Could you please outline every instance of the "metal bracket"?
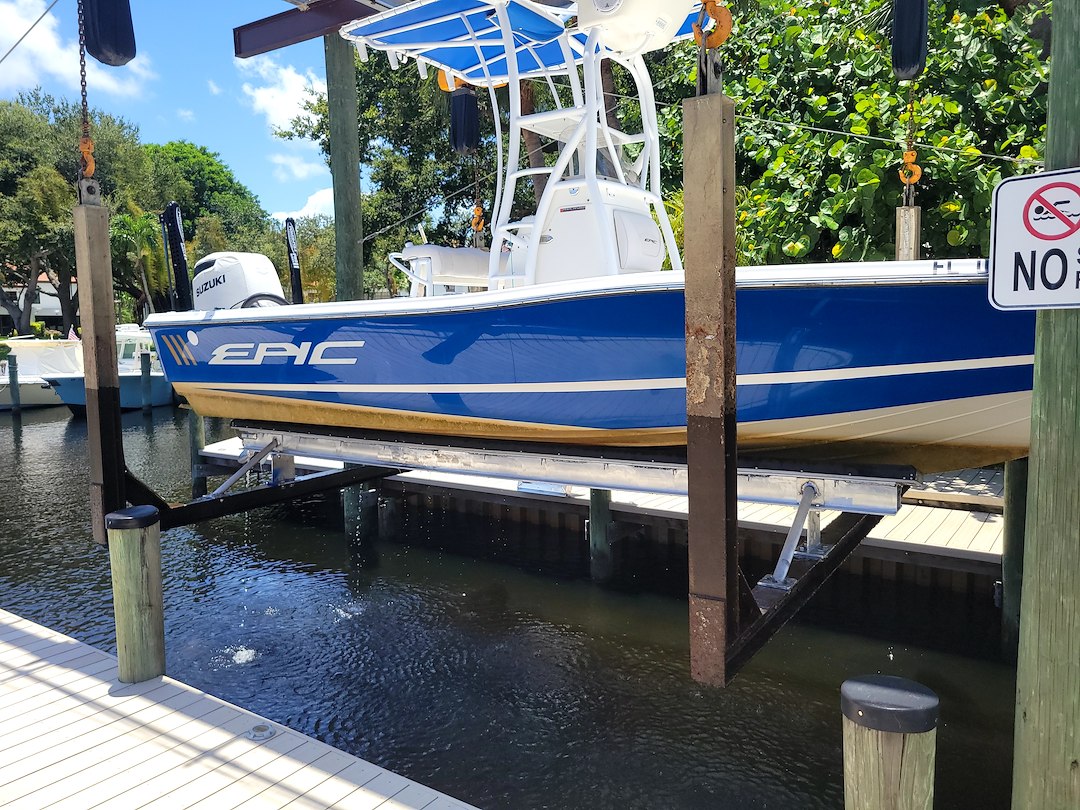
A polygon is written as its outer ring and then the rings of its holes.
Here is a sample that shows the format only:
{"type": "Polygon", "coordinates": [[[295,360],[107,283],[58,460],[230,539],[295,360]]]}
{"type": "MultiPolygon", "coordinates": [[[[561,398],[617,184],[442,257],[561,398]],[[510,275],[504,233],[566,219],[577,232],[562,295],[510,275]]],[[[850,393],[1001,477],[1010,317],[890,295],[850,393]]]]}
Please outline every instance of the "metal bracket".
{"type": "Polygon", "coordinates": [[[795,584],[796,580],[787,577],[805,523],[812,507],[814,499],[818,497],[819,493],[812,481],[805,481],[800,488],[800,500],[794,521],[788,532],[786,540],[773,573],[761,579],[758,584],[763,587],[779,589],[787,591],[795,584]]]}
{"type": "Polygon", "coordinates": [[[199,500],[220,498],[234,485],[248,473],[262,462],[278,445],[277,439],[271,439],[265,446],[250,455],[247,461],[220,486],[211,493],[199,500]]]}

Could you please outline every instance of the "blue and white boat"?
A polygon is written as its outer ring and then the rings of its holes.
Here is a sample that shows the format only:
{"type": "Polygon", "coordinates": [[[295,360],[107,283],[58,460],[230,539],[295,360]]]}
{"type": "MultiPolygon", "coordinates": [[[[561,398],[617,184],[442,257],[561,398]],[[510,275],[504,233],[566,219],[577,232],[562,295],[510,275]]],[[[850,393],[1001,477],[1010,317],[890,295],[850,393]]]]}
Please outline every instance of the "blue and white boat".
{"type": "MultiPolygon", "coordinates": [[[[149,391],[151,407],[173,405],[174,397],[172,387],[162,370],[155,351],[153,341],[148,331],[131,324],[117,325],[116,335],[120,410],[137,410],[143,407],[143,383],[140,354],[150,352],[152,359],[149,377],[150,387],[149,391]]],[[[74,342],[78,353],[77,368],[43,372],[42,377],[60,403],[66,405],[75,416],[84,416],[86,411],[85,377],[83,370],[81,343],[74,342]]]]}
{"type": "MultiPolygon", "coordinates": [[[[411,245],[390,258],[414,282],[408,299],[265,307],[284,302],[275,274],[242,255],[216,256],[196,267],[196,312],[159,314],[148,321],[170,382],[203,415],[324,428],[600,446],[678,446],[686,442],[686,381],[683,276],[679,254],[660,196],[659,138],[651,84],[641,54],[688,32],[699,5],[675,0],[592,1],[558,7],[529,0],[420,0],[345,27],[362,54],[381,49],[398,65],[411,61],[488,92],[498,110],[497,86],[509,84],[507,149],[500,154],[490,249],[411,245]],[[599,62],[603,56],[622,65],[638,84],[643,132],[632,135],[612,129],[604,114],[599,62]],[[527,129],[560,144],[559,159],[543,169],[520,167],[522,132],[527,129]],[[511,207],[519,183],[543,175],[547,184],[533,215],[514,220],[511,207]],[[523,116],[518,89],[521,79],[536,79],[550,88],[549,110],[523,116]]],[[[740,453],[827,461],[903,463],[927,472],[1011,459],[1027,453],[1034,344],[1033,316],[995,311],[987,302],[985,264],[973,261],[747,267],[738,271],[737,384],[740,453]]]]}

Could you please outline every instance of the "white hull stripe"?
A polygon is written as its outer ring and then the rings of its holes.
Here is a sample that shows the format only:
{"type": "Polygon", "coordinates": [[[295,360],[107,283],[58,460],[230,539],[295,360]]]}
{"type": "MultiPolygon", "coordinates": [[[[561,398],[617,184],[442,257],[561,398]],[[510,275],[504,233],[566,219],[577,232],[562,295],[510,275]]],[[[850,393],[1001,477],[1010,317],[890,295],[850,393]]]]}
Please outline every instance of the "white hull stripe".
{"type": "Polygon", "coordinates": [[[482,384],[421,384],[417,385],[341,384],[239,384],[195,383],[205,389],[228,391],[296,393],[348,393],[455,394],[508,393],[571,393],[676,389],[685,388],[685,378],[666,378],[660,379],[533,383],[482,384]]]}
{"type": "MultiPolygon", "coordinates": [[[[658,379],[484,384],[345,384],[207,383],[195,383],[205,390],[292,393],[386,394],[584,393],[593,392],[667,390],[685,388],[685,378],[656,378],[658,379]]],[[[738,375],[737,384],[743,386],[792,384],[879,378],[893,376],[1002,368],[1030,365],[1034,362],[1034,355],[827,370],[817,370],[738,375]]]]}
{"type": "Polygon", "coordinates": [[[847,368],[739,375],[736,382],[740,385],[771,385],[868,379],[895,376],[1003,368],[1032,365],[1034,361],[1034,355],[1001,357],[908,364],[902,364],[855,368],[847,368]]]}

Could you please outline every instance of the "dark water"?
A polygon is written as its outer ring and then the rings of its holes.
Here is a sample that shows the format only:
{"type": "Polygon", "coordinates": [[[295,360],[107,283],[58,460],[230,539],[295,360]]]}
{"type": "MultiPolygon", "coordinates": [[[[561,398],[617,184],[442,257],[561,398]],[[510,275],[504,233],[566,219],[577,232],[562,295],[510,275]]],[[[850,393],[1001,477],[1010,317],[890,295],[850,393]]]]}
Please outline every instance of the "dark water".
{"type": "MultiPolygon", "coordinates": [[[[922,647],[898,643],[872,614],[839,617],[836,626],[866,625],[867,634],[796,625],[783,630],[726,691],[703,690],[689,679],[685,601],[665,597],[606,593],[586,583],[551,580],[495,565],[403,546],[383,545],[376,565],[362,570],[350,562],[334,498],[317,498],[166,533],[163,542],[168,672],[183,681],[469,802],[491,808],[835,808],[843,806],[839,684],[849,676],[879,671],[916,678],[940,693],[943,716],[938,753],[938,808],[1006,808],[1010,791],[1013,673],[1007,665],[944,653],[931,618],[922,647]]],[[[114,651],[107,554],[91,542],[86,500],[85,426],[58,409],[24,414],[21,427],[0,415],[0,606],[101,648],[114,651]]],[[[188,484],[186,419],[162,411],[151,419],[125,414],[125,441],[131,469],[169,498],[180,500],[188,484]]]]}

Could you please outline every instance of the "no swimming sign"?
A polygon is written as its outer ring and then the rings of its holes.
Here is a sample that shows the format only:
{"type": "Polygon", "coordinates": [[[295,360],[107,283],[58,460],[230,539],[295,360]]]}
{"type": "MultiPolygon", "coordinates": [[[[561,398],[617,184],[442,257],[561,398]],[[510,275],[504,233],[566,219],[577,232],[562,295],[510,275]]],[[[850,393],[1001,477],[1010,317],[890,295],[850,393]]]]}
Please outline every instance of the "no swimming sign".
{"type": "Polygon", "coordinates": [[[999,309],[1080,308],[1080,168],[1005,179],[995,188],[992,213],[989,298],[992,305],[999,309]]]}

